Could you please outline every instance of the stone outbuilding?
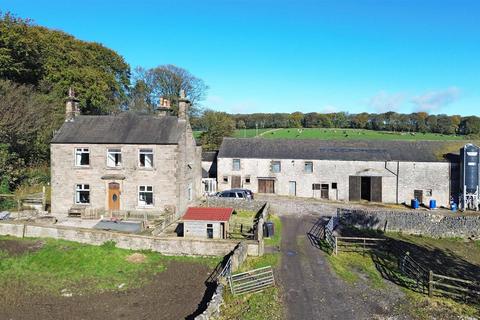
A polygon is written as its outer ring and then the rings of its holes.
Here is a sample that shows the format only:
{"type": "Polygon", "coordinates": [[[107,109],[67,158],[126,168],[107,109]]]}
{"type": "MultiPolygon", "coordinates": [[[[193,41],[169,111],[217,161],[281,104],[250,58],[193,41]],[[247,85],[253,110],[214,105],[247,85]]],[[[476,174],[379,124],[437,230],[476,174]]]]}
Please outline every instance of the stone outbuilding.
{"type": "Polygon", "coordinates": [[[229,228],[229,222],[235,209],[231,208],[207,207],[189,207],[182,219],[183,223],[183,231],[184,237],[193,238],[222,239],[226,239],[229,228]]]}
{"type": "Polygon", "coordinates": [[[449,147],[449,142],[437,141],[346,141],[269,139],[255,138],[248,139],[225,138],[219,151],[217,163],[218,173],[218,191],[234,188],[247,188],[256,193],[273,194],[288,196],[309,197],[345,201],[366,201],[390,203],[410,203],[411,199],[417,198],[422,203],[428,205],[430,199],[436,199],[438,206],[449,206],[450,197],[455,194],[458,187],[458,163],[449,159],[444,153],[449,147]]]}
{"type": "Polygon", "coordinates": [[[184,97],[180,98],[178,116],[167,115],[170,104],[163,102],[154,115],[141,115],[128,112],[123,112],[117,115],[80,115],[77,99],[71,93],[67,102],[65,122],[55,135],[51,143],[51,193],[52,213],[65,214],[73,208],[88,208],[108,212],[136,212],[152,214],[160,214],[166,212],[174,212],[179,217],[189,205],[202,195],[201,172],[201,147],[197,146],[188,118],[189,101],[184,97]]]}

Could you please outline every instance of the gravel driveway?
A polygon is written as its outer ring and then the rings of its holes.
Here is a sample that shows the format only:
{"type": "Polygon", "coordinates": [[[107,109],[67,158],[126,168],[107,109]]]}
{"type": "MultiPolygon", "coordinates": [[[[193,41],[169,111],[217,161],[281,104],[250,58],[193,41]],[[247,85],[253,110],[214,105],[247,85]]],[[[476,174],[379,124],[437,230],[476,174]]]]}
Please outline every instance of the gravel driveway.
{"type": "Polygon", "coordinates": [[[395,306],[404,301],[403,294],[394,284],[387,283],[386,289],[378,290],[370,288],[366,282],[359,282],[354,285],[346,283],[331,270],[325,253],[311,244],[307,234],[319,217],[311,215],[300,216],[282,215],[283,228],[281,248],[282,260],[278,274],[280,282],[283,287],[288,319],[340,319],[344,320],[353,319],[407,319],[401,315],[395,315],[395,306]]]}

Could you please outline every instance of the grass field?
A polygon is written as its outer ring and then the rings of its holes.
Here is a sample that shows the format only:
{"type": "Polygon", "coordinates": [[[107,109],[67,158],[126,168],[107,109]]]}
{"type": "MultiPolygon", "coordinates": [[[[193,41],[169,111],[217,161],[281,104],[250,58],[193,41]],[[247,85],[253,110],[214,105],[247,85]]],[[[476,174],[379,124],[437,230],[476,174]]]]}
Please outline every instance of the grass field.
{"type": "MultiPolygon", "coordinates": [[[[396,132],[378,131],[358,129],[305,128],[303,129],[287,128],[289,129],[258,129],[258,135],[256,129],[235,130],[233,137],[238,138],[250,138],[258,136],[264,138],[275,139],[312,139],[335,140],[413,140],[465,140],[465,136],[455,135],[447,135],[431,133],[418,133],[396,132]]],[[[196,131],[194,135],[198,138],[202,132],[196,131]]]]}
{"type": "Polygon", "coordinates": [[[46,239],[39,240],[35,239],[20,239],[1,236],[0,241],[0,288],[8,286],[8,282],[13,279],[21,279],[29,284],[32,290],[47,292],[51,294],[59,294],[63,288],[69,288],[77,293],[85,293],[115,290],[121,285],[122,289],[142,286],[149,277],[165,270],[165,262],[173,260],[188,261],[205,263],[213,268],[219,261],[219,259],[211,258],[167,257],[151,251],[141,251],[143,263],[131,263],[128,259],[135,251],[116,248],[114,242],[107,242],[100,246],[94,246],[60,240],[46,239]],[[6,245],[13,243],[17,251],[14,255],[6,249],[6,245]]]}

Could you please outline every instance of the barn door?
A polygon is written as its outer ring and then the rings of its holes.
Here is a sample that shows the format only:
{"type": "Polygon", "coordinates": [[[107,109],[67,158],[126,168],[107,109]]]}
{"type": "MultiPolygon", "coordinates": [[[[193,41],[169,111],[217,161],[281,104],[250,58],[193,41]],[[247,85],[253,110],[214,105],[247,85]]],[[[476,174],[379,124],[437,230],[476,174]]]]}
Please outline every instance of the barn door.
{"type": "Polygon", "coordinates": [[[371,177],[371,191],[370,193],[371,197],[371,201],[376,202],[382,202],[382,177],[371,177]]]}
{"type": "Polygon", "coordinates": [[[360,201],[361,193],[361,177],[359,176],[349,176],[349,201],[360,201]]]}
{"type": "Polygon", "coordinates": [[[266,180],[260,180],[259,178],[258,183],[258,193],[266,193],[266,180]]]}
{"type": "Polygon", "coordinates": [[[289,195],[292,196],[296,196],[296,181],[289,181],[289,195]]]}
{"type": "Polygon", "coordinates": [[[258,192],[261,193],[273,193],[275,192],[274,185],[274,180],[263,179],[259,179],[258,182],[258,192]]]}
{"type": "Polygon", "coordinates": [[[321,198],[324,199],[329,199],[329,184],[321,184],[321,198]]]}
{"type": "Polygon", "coordinates": [[[417,199],[421,205],[423,202],[423,190],[414,190],[414,199],[417,199]]]}
{"type": "Polygon", "coordinates": [[[241,176],[239,176],[235,175],[237,176],[232,176],[231,179],[231,186],[232,190],[234,188],[241,188],[241,176]]]}

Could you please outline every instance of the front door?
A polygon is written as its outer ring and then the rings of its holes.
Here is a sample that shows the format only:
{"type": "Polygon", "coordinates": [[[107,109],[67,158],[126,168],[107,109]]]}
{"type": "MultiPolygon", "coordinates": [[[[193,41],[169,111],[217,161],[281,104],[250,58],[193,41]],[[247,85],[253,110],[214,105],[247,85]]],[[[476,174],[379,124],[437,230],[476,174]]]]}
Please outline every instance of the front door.
{"type": "Polygon", "coordinates": [[[120,210],[120,187],[119,183],[111,182],[113,183],[109,183],[108,188],[108,202],[109,210],[113,211],[117,211],[120,210]]]}
{"type": "Polygon", "coordinates": [[[296,181],[289,181],[289,195],[292,196],[296,196],[296,181]]]}
{"type": "Polygon", "coordinates": [[[237,188],[241,188],[241,176],[232,176],[231,181],[231,187],[232,189],[237,188]]]}

